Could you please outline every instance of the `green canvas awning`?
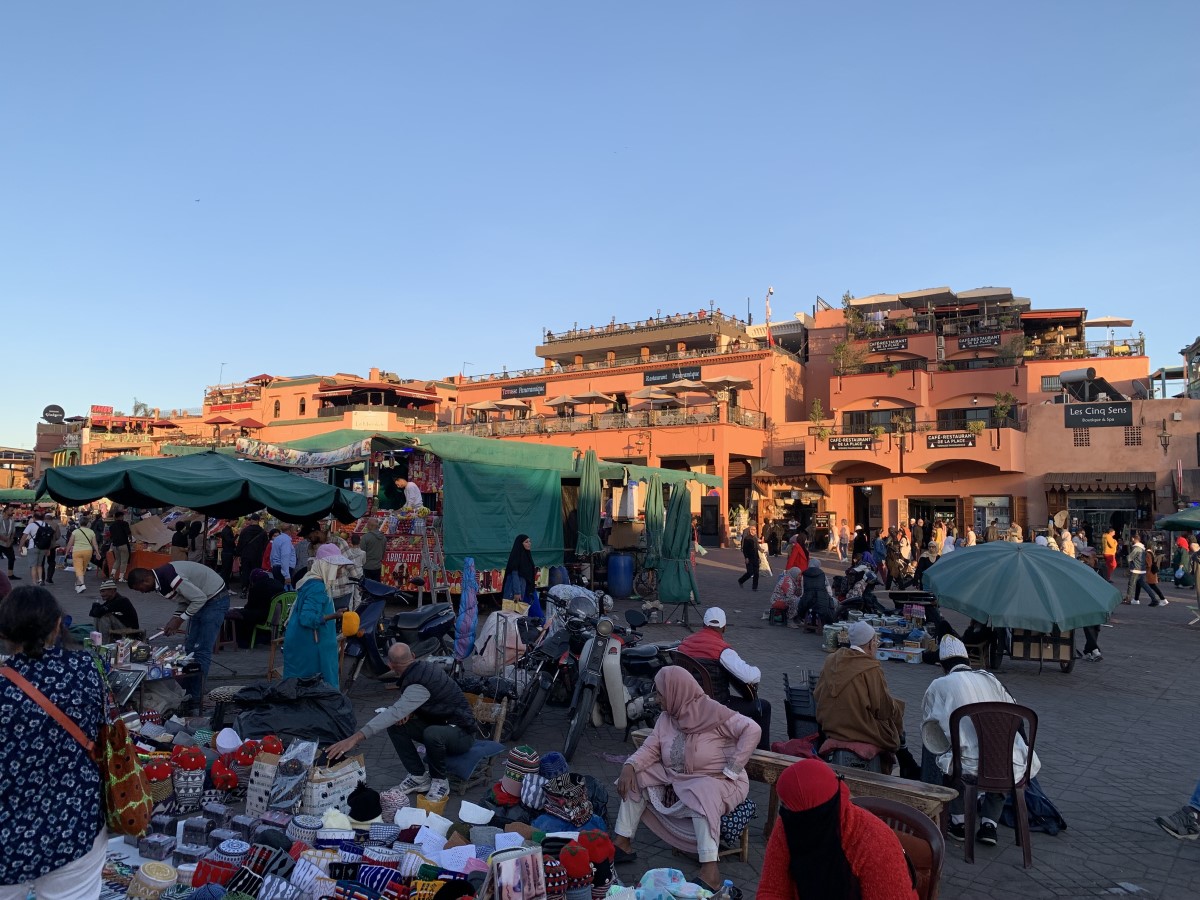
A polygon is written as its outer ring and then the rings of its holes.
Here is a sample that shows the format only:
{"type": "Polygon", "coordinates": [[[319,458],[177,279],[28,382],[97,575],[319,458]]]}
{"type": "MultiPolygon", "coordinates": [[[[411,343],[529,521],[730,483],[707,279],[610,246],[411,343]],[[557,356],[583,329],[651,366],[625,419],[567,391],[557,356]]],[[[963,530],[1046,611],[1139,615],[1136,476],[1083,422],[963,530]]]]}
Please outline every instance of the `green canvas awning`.
{"type": "Polygon", "coordinates": [[[265,508],[284,521],[301,522],[331,515],[348,524],[366,513],[366,496],[253,462],[208,452],[178,457],[121,457],[94,465],[49,469],[36,487],[36,496],[48,495],[64,505],[75,506],[106,498],[125,505],[143,507],[180,506],[220,518],[236,518],[265,508]]]}
{"type": "Polygon", "coordinates": [[[232,457],[236,456],[236,449],[231,446],[224,446],[218,447],[214,450],[210,446],[202,444],[197,445],[189,444],[168,444],[164,443],[158,447],[158,452],[161,456],[172,457],[186,456],[209,452],[215,452],[220,455],[232,457]]]}

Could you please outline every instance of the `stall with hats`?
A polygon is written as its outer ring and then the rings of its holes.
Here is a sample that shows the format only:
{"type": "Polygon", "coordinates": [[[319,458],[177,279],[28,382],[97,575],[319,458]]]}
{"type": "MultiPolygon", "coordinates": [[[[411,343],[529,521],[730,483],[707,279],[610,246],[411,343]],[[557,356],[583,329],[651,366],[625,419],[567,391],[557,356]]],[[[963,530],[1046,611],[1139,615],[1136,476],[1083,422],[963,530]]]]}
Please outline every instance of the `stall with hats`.
{"type": "Polygon", "coordinates": [[[479,801],[429,802],[425,794],[371,788],[361,755],[327,767],[311,741],[285,741],[272,734],[247,741],[229,726],[213,732],[202,720],[170,719],[160,723],[131,720],[153,806],[146,833],[111,838],[105,873],[106,897],[291,900],[450,900],[467,897],[579,900],[608,897],[630,900],[709,896],[674,868],[617,874],[615,849],[607,823],[608,788],[592,777],[573,772],[563,755],[524,744],[510,749],[498,776],[479,801]]]}

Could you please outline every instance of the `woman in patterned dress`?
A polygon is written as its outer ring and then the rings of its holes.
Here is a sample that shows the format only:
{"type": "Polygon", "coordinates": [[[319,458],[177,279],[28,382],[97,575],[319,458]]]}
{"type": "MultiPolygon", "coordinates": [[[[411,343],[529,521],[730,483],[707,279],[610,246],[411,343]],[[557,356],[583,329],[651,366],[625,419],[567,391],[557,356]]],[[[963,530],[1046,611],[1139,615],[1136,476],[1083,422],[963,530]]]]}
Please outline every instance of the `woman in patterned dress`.
{"type": "Polygon", "coordinates": [[[0,900],[24,900],[31,884],[40,900],[78,900],[99,897],[107,840],[101,803],[101,778],[98,768],[81,744],[7,676],[12,673],[28,682],[80,728],[88,739],[95,742],[103,713],[103,683],[88,651],[67,651],[61,646],[62,612],[52,594],[37,586],[22,586],[0,601],[0,651],[13,654],[0,670],[0,826],[0,900]]]}

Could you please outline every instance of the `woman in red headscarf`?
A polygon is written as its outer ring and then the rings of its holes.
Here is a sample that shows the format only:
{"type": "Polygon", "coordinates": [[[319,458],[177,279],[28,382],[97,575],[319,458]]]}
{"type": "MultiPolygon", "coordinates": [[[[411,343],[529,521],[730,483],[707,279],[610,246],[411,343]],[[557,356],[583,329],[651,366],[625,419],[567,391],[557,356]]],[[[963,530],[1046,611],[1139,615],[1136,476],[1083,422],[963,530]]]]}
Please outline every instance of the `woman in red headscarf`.
{"type": "Polygon", "coordinates": [[[776,785],[780,801],[779,821],[771,832],[757,895],[758,900],[916,900],[912,877],[898,837],[881,819],[851,803],[848,788],[826,763],[816,758],[797,762],[783,772],[776,785]]]}

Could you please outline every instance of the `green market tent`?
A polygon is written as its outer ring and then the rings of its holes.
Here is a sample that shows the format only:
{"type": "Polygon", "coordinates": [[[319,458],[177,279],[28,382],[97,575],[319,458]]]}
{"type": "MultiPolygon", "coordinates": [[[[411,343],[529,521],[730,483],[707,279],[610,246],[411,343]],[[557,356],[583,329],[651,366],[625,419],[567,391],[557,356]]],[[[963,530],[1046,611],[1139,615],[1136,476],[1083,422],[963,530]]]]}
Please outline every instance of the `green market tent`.
{"type": "Polygon", "coordinates": [[[1160,530],[1183,531],[1194,530],[1200,527],[1200,508],[1188,508],[1165,517],[1155,522],[1155,528],[1160,530]]]}
{"type": "Polygon", "coordinates": [[[36,488],[36,496],[48,495],[62,504],[76,506],[104,498],[126,505],[143,507],[181,506],[216,517],[234,518],[265,508],[282,520],[298,522],[334,514],[341,522],[352,522],[366,513],[365,496],[245,460],[232,459],[214,452],[177,457],[141,457],[125,456],[92,465],[48,469],[36,488]]]}
{"type": "Polygon", "coordinates": [[[649,569],[659,569],[662,553],[665,524],[663,494],[661,477],[656,473],[650,477],[645,500],[645,526],[646,546],[645,567],[649,569]]]}
{"type": "Polygon", "coordinates": [[[698,591],[691,560],[693,535],[690,494],[687,490],[676,489],[672,490],[666,517],[658,581],[659,599],[665,604],[698,604],[698,591]]]}
{"type": "Polygon", "coordinates": [[[977,621],[996,627],[1025,629],[1048,634],[1056,627],[1062,632],[1086,626],[1103,624],[1122,599],[1121,592],[1089,567],[1062,553],[1036,544],[995,541],[978,546],[961,548],[938,559],[923,575],[925,590],[932,592],[942,607],[959,611],[977,621]]]}
{"type": "MultiPolygon", "coordinates": [[[[443,461],[443,536],[447,568],[462,569],[466,558],[473,557],[478,569],[503,568],[516,535],[529,534],[537,566],[561,565],[564,542],[561,501],[562,481],[580,478],[579,451],[575,448],[439,432],[384,432],[344,429],[276,445],[248,439],[238,441],[238,451],[278,466],[329,466],[360,460],[377,451],[432,453],[443,461]]],[[[643,467],[596,459],[599,480],[647,480],[657,472],[663,482],[682,486],[692,480],[707,486],[720,485],[718,478],[706,474],[643,467]]]]}
{"type": "Polygon", "coordinates": [[[231,446],[220,446],[213,450],[210,445],[200,444],[175,444],[163,443],[158,448],[158,453],[162,456],[175,457],[193,455],[207,452],[211,452],[230,457],[236,457],[236,449],[231,446]]]}
{"type": "Polygon", "coordinates": [[[12,503],[33,504],[36,495],[34,490],[30,489],[25,489],[11,488],[9,489],[0,489],[0,503],[12,503]]]}
{"type": "Polygon", "coordinates": [[[601,504],[601,485],[598,460],[594,450],[589,449],[583,457],[578,510],[578,535],[575,550],[576,554],[581,555],[601,553],[602,547],[599,535],[601,504]]]}

